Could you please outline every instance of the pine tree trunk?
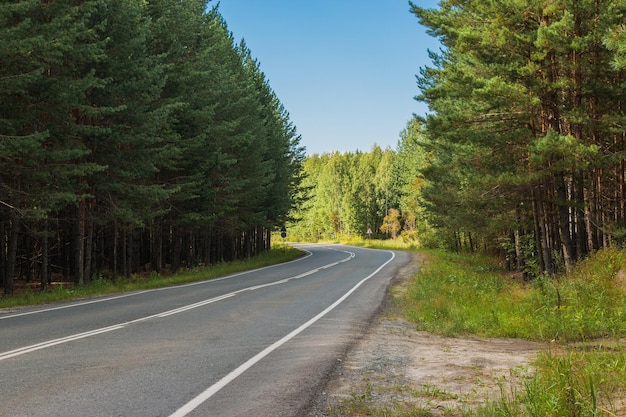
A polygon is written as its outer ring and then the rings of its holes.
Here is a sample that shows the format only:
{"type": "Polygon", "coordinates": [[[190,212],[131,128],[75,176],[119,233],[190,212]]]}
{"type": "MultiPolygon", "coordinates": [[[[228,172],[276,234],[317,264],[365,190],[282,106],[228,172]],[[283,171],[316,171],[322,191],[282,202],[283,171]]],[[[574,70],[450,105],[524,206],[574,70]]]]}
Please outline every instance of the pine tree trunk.
{"type": "Polygon", "coordinates": [[[538,249],[542,262],[539,263],[543,266],[540,266],[541,272],[550,275],[554,274],[553,264],[551,254],[551,249],[549,241],[549,233],[547,216],[541,189],[537,189],[535,192],[537,197],[535,201],[536,219],[536,227],[538,231],[537,235],[539,244],[538,249]]]}
{"type": "Polygon", "coordinates": [[[5,294],[9,295],[13,295],[17,253],[18,237],[20,226],[20,222],[18,214],[15,210],[11,210],[11,225],[8,242],[7,251],[7,263],[4,287],[5,294]]]}
{"type": "Polygon", "coordinates": [[[571,237],[571,226],[567,192],[565,180],[562,174],[556,178],[556,185],[557,205],[559,229],[559,236],[562,247],[562,253],[566,271],[569,272],[572,270],[575,258],[573,245],[571,237]]]}
{"type": "Polygon", "coordinates": [[[125,227],[125,233],[127,245],[126,252],[126,267],[125,276],[130,277],[134,270],[135,264],[135,259],[137,258],[134,253],[134,246],[135,248],[134,239],[134,230],[130,227],[125,227]]]}
{"type": "Polygon", "coordinates": [[[49,241],[48,236],[49,222],[47,218],[44,221],[44,229],[42,235],[42,259],[40,273],[40,285],[42,290],[46,289],[49,279],[49,241]]]}
{"type": "Polygon", "coordinates": [[[196,248],[195,241],[195,235],[191,229],[187,234],[188,241],[187,248],[188,248],[187,255],[187,267],[189,268],[195,265],[195,261],[196,256],[195,252],[196,248]]]}
{"type": "Polygon", "coordinates": [[[161,254],[162,246],[162,233],[160,220],[157,219],[152,222],[152,225],[150,235],[150,265],[152,271],[160,272],[162,264],[162,258],[161,254]]]}
{"type": "Polygon", "coordinates": [[[127,276],[129,275],[128,270],[128,247],[127,230],[125,226],[124,228],[123,226],[121,235],[122,243],[121,253],[122,263],[122,275],[126,277],[127,276]]]}
{"type": "Polygon", "coordinates": [[[597,224],[596,218],[597,208],[596,191],[595,193],[597,178],[597,173],[595,169],[591,175],[592,177],[589,189],[584,189],[585,195],[585,225],[587,237],[587,247],[589,252],[597,251],[597,230],[595,225],[597,224]]]}
{"type": "MultiPolygon", "coordinates": [[[[25,276],[26,283],[31,283],[33,280],[33,275],[35,267],[35,263],[37,262],[37,257],[36,253],[34,249],[37,244],[36,240],[32,233],[29,233],[22,237],[20,244],[18,242],[18,247],[24,251],[25,256],[28,261],[25,267],[25,272],[23,268],[16,274],[19,276],[25,276]]],[[[30,226],[27,226],[27,229],[30,229],[30,226]]],[[[33,230],[36,234],[36,230],[33,230]]]]}
{"type": "Polygon", "coordinates": [[[257,226],[256,229],[256,246],[257,254],[264,253],[266,250],[265,241],[264,243],[265,233],[264,228],[261,226],[257,226]]]}
{"type": "Polygon", "coordinates": [[[513,232],[514,238],[514,246],[516,261],[516,270],[518,271],[522,271],[523,267],[523,257],[521,247],[521,235],[520,231],[517,229],[513,232]]]}
{"type": "Polygon", "coordinates": [[[182,245],[181,238],[177,230],[174,229],[171,234],[172,235],[171,252],[171,272],[173,273],[177,272],[180,267],[180,262],[182,245]]]}
{"type": "Polygon", "coordinates": [[[211,234],[207,232],[204,236],[205,243],[204,246],[204,250],[203,261],[206,267],[212,263],[211,254],[212,241],[211,234]]]}
{"type": "Polygon", "coordinates": [[[93,249],[94,231],[94,220],[92,211],[90,209],[90,214],[86,220],[87,224],[86,231],[85,251],[84,260],[84,279],[87,284],[91,282],[93,249]]]}
{"type": "Polygon", "coordinates": [[[5,221],[0,221],[0,286],[5,289],[6,278],[7,266],[7,244],[6,246],[7,238],[6,232],[5,221]]]}
{"type": "Polygon", "coordinates": [[[588,204],[585,198],[583,172],[579,171],[576,176],[574,181],[575,203],[575,218],[574,216],[575,226],[574,224],[576,246],[575,247],[576,259],[580,260],[589,254],[588,241],[588,237],[586,225],[586,212],[585,208],[588,204]]]}
{"type": "Polygon", "coordinates": [[[246,259],[250,258],[252,255],[252,234],[250,228],[247,228],[249,229],[241,233],[241,249],[243,253],[242,254],[246,259]]]}
{"type": "MultiPolygon", "coordinates": [[[[623,158],[616,165],[614,169],[614,203],[612,207],[614,214],[614,221],[616,225],[621,228],[623,227],[626,217],[625,208],[626,204],[625,197],[625,186],[624,181],[626,180],[625,173],[625,162],[623,158]]],[[[614,152],[624,154],[624,134],[620,135],[615,135],[614,142],[614,152]]],[[[619,245],[624,242],[619,241],[619,245]]]]}
{"type": "Polygon", "coordinates": [[[220,232],[216,237],[216,263],[219,263],[224,261],[224,239],[220,232]]]}
{"type": "Polygon", "coordinates": [[[112,272],[114,277],[118,275],[118,267],[119,245],[119,229],[118,222],[114,220],[113,241],[113,254],[112,258],[113,258],[112,272]]]}
{"type": "Polygon", "coordinates": [[[77,285],[84,285],[84,258],[85,214],[85,204],[84,200],[81,200],[77,212],[77,218],[75,226],[75,234],[74,238],[75,242],[74,254],[75,272],[74,283],[77,285]]]}

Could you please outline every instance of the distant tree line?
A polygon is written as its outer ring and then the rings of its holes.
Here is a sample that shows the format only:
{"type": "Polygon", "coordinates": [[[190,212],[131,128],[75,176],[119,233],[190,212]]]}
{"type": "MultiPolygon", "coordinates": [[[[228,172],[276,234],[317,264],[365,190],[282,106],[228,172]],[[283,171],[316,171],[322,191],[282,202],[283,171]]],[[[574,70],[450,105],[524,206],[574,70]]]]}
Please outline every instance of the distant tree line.
{"type": "Polygon", "coordinates": [[[128,275],[134,272],[171,270],[252,256],[270,248],[270,230],[284,223],[298,196],[304,152],[288,115],[244,43],[236,44],[217,8],[208,9],[205,0],[81,0],[26,0],[0,2],[0,282],[6,295],[13,292],[15,276],[46,285],[54,274],[82,285],[98,275],[128,275]]]}
{"type": "Polygon", "coordinates": [[[308,241],[321,241],[357,238],[395,239],[400,238],[409,243],[418,243],[418,237],[423,244],[432,234],[421,204],[421,190],[424,184],[418,170],[424,165],[423,155],[417,147],[420,134],[419,125],[416,120],[410,122],[401,135],[397,150],[382,149],[375,144],[370,152],[355,152],[314,154],[306,158],[303,165],[304,173],[302,203],[293,213],[294,222],[290,226],[290,238],[308,241]]]}
{"type": "Polygon", "coordinates": [[[302,187],[306,192],[302,199],[304,203],[293,216],[296,221],[289,229],[291,238],[309,241],[332,240],[359,236],[365,237],[369,229],[371,235],[377,236],[387,208],[396,207],[398,199],[398,193],[391,189],[389,172],[395,152],[375,146],[371,152],[356,152],[315,154],[307,157],[303,165],[305,176],[302,187]]]}

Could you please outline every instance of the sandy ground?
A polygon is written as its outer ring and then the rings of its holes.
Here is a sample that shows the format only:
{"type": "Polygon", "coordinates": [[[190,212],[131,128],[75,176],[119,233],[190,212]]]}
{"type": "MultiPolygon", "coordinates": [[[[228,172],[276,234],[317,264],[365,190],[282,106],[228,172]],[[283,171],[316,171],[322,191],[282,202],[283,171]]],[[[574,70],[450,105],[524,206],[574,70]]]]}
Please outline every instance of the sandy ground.
{"type": "Polygon", "coordinates": [[[400,273],[389,296],[389,301],[364,335],[337,365],[327,384],[306,417],[350,416],[363,415],[357,411],[373,407],[392,409],[410,404],[411,409],[422,410],[420,415],[443,416],[460,416],[462,410],[483,404],[486,398],[496,400],[500,398],[502,389],[508,394],[519,385],[519,375],[531,370],[530,364],[540,350],[546,348],[546,344],[516,340],[492,339],[447,338],[416,331],[415,326],[404,319],[397,313],[394,301],[402,292],[404,286],[413,275],[419,263],[418,259],[400,273]]]}

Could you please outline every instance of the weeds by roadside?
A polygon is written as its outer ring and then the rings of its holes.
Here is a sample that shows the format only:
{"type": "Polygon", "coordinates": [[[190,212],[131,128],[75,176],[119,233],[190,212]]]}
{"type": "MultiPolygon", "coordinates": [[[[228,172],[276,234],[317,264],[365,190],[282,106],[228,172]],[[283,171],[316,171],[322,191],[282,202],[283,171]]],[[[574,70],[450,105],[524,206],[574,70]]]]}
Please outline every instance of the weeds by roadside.
{"type": "Polygon", "coordinates": [[[542,277],[530,282],[525,282],[505,272],[486,257],[457,255],[443,252],[432,253],[433,265],[420,273],[417,281],[411,288],[406,301],[408,317],[422,330],[450,336],[472,334],[484,337],[510,337],[544,341],[555,340],[564,342],[623,336],[626,332],[626,308],[625,299],[626,287],[620,287],[617,278],[621,271],[626,271],[626,254],[618,251],[606,250],[580,264],[578,269],[570,275],[556,278],[542,277]]]}
{"type": "MultiPolygon", "coordinates": [[[[403,296],[402,309],[418,330],[449,337],[474,336],[486,338],[513,338],[544,341],[549,348],[539,353],[532,367],[521,372],[521,384],[512,388],[502,386],[500,398],[492,399],[479,407],[458,409],[424,409],[413,404],[397,403],[392,406],[378,407],[367,401],[367,393],[355,393],[350,400],[342,402],[337,416],[410,416],[517,417],[536,416],[541,417],[626,416],[626,252],[618,250],[605,250],[580,263],[571,274],[554,278],[544,277],[528,282],[505,271],[490,258],[441,252],[428,252],[429,263],[418,275],[403,296]]],[[[438,393],[437,387],[430,387],[432,393],[438,393]]]]}

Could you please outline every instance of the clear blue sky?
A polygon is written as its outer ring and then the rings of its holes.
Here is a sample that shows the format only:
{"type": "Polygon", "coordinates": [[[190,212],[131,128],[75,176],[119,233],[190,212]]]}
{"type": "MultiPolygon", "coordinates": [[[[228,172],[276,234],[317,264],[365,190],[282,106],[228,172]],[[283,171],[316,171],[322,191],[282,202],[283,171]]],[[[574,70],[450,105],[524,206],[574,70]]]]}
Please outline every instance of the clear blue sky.
{"type": "MultiPolygon", "coordinates": [[[[425,33],[425,28],[419,25],[417,19],[409,10],[409,0],[219,0],[219,9],[236,41],[243,38],[279,99],[283,104],[302,138],[301,144],[306,147],[308,154],[336,151],[369,151],[375,143],[382,147],[395,149],[401,132],[413,114],[426,114],[427,107],[413,99],[419,93],[415,79],[420,67],[431,65],[427,50],[439,50],[437,41],[425,33]]],[[[437,0],[413,0],[417,4],[424,7],[437,7],[437,0]]],[[[217,1],[210,1],[209,6],[216,5],[217,1]]]]}

